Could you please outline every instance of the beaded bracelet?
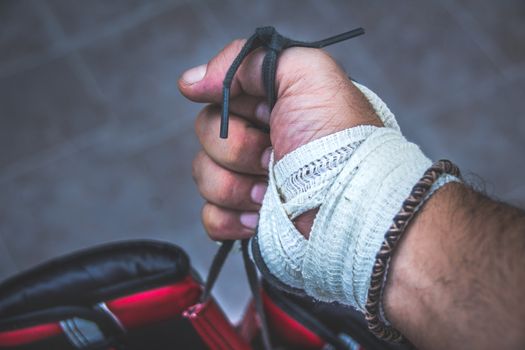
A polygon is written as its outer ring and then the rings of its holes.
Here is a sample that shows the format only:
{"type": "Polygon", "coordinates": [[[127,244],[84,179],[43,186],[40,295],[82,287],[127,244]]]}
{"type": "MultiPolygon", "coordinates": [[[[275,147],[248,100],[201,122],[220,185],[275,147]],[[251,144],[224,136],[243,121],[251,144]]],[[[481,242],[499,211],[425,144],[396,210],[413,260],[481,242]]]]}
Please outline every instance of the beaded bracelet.
{"type": "Polygon", "coordinates": [[[379,338],[391,342],[404,342],[405,340],[400,332],[388,324],[384,317],[382,310],[383,291],[386,280],[387,273],[393,252],[409,224],[414,217],[418,208],[424,201],[432,186],[442,174],[451,174],[456,177],[460,177],[460,172],[457,166],[447,160],[439,160],[431,166],[413,188],[408,198],[404,201],[401,209],[398,214],[394,217],[393,222],[386,234],[380,249],[376,256],[375,262],[373,267],[369,291],[368,290],[365,316],[370,331],[379,338]]]}

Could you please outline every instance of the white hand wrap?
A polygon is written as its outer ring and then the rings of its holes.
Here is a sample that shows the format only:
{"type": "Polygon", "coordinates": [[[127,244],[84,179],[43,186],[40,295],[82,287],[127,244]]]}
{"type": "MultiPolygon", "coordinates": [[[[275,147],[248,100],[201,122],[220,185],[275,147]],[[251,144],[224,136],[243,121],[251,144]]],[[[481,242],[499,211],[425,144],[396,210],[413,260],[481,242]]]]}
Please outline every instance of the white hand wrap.
{"type": "MultiPolygon", "coordinates": [[[[348,129],[311,142],[288,154],[276,164],[271,157],[269,169],[269,186],[262,205],[258,229],[258,240],[261,256],[272,274],[287,285],[304,290],[309,295],[321,301],[336,301],[351,305],[360,310],[364,310],[374,261],[385,234],[412,188],[431,164],[417,146],[409,142],[402,136],[394,116],[383,102],[366,87],[356,84],[373,106],[386,127],[360,126],[348,129]],[[293,225],[293,220],[303,213],[314,208],[320,208],[307,241],[293,225]]],[[[432,192],[446,183],[457,179],[446,174],[433,186],[432,192]]]]}

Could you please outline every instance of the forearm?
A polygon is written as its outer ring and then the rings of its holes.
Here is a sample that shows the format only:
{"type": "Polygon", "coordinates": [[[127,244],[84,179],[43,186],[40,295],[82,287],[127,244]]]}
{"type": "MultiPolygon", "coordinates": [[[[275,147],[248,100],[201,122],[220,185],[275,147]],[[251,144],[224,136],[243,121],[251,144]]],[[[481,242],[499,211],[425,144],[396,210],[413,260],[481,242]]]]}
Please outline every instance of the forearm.
{"type": "Polygon", "coordinates": [[[525,292],[525,213],[518,209],[491,200],[460,184],[449,184],[434,195],[416,217],[400,243],[393,258],[385,292],[385,313],[394,326],[420,349],[489,349],[525,348],[525,310],[523,299],[525,292]]]}

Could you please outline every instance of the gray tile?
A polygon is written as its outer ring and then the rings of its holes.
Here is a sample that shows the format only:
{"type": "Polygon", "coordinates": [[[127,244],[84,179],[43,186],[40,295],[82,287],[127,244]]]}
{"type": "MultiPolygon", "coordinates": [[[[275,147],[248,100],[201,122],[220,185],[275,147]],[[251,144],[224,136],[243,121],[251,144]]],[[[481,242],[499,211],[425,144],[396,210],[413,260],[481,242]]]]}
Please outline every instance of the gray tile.
{"type": "Polygon", "coordinates": [[[110,104],[111,109],[121,122],[123,127],[141,130],[162,127],[165,123],[184,118],[193,118],[198,107],[187,102],[180,94],[177,88],[177,79],[184,70],[207,61],[223,43],[215,43],[209,34],[203,27],[199,17],[190,5],[183,5],[145,22],[133,29],[110,37],[84,49],[80,53],[110,104]]]}
{"type": "Polygon", "coordinates": [[[26,59],[30,56],[38,55],[46,52],[53,45],[53,40],[49,36],[45,29],[45,24],[38,15],[32,1],[28,0],[6,0],[0,2],[0,71],[3,71],[7,66],[14,65],[18,61],[26,59]]]}
{"type": "Polygon", "coordinates": [[[525,36],[525,3],[520,0],[492,1],[488,0],[483,1],[475,0],[463,0],[456,2],[459,4],[456,8],[466,20],[474,19],[475,23],[467,23],[473,30],[477,31],[481,41],[487,41],[488,49],[493,50],[493,54],[499,65],[504,68],[506,64],[513,64],[525,62],[525,43],[523,39],[525,36]]]}
{"type": "MultiPolygon", "coordinates": [[[[362,47],[380,70],[380,74],[374,74],[380,79],[371,82],[373,86],[391,105],[399,114],[417,117],[436,106],[447,103],[450,98],[493,78],[498,75],[498,71],[489,58],[485,56],[476,44],[462,29],[447,11],[434,3],[405,0],[394,3],[384,2],[332,1],[333,9],[331,16],[334,22],[341,24],[346,20],[364,26],[368,33],[360,40],[362,47]]],[[[354,55],[354,51],[348,50],[348,56],[354,55]]]]}
{"type": "MultiPolygon", "coordinates": [[[[1,191],[0,206],[3,212],[0,228],[6,244],[19,267],[26,267],[53,256],[86,246],[111,240],[144,237],[170,237],[175,241],[179,235],[190,235],[194,233],[178,230],[199,221],[201,202],[191,179],[191,160],[198,147],[195,137],[182,137],[173,129],[174,135],[151,143],[146,149],[129,151],[130,147],[126,142],[134,135],[122,134],[117,128],[102,142],[93,148],[79,152],[46,167],[0,184],[1,191]]],[[[181,133],[192,134],[187,126],[181,133]]]]}
{"type": "Polygon", "coordinates": [[[525,170],[525,141],[523,137],[525,133],[525,124],[520,108],[525,90],[525,80],[512,83],[494,90],[492,94],[475,100],[465,100],[464,104],[451,109],[445,108],[428,120],[428,126],[420,130],[428,154],[433,158],[448,158],[456,162],[475,184],[486,188],[488,194],[504,200],[508,200],[517,205],[523,205],[525,192],[516,190],[523,187],[523,174],[525,170]]]}
{"type": "Polygon", "coordinates": [[[98,30],[102,27],[114,25],[114,23],[128,16],[128,17],[141,11],[146,11],[151,8],[156,6],[160,1],[121,0],[111,1],[96,0],[87,2],[83,1],[53,0],[46,0],[50,8],[57,18],[67,38],[72,38],[85,35],[98,30]]]}
{"type": "MultiPolygon", "coordinates": [[[[341,28],[341,23],[334,21],[313,20],[314,18],[319,19],[320,15],[318,7],[314,2],[297,0],[283,1],[272,0],[263,2],[252,0],[248,1],[236,0],[230,0],[222,2],[216,2],[210,1],[200,2],[205,4],[216,17],[218,25],[222,23],[224,28],[218,29],[232,35],[232,39],[239,37],[246,37],[252,34],[256,27],[267,26],[273,26],[284,35],[296,38],[296,39],[311,40],[319,39],[332,34],[337,34],[346,28],[341,28]],[[234,25],[223,25],[226,23],[231,23],[235,20],[234,25]]],[[[346,25],[351,25],[351,23],[346,23],[346,25]]]]}
{"type": "Polygon", "coordinates": [[[107,120],[107,111],[103,103],[89,91],[85,89],[82,82],[70,65],[66,57],[26,71],[0,79],[0,167],[4,167],[24,157],[31,155],[46,148],[58,145],[77,136],[101,125],[107,120]]]}

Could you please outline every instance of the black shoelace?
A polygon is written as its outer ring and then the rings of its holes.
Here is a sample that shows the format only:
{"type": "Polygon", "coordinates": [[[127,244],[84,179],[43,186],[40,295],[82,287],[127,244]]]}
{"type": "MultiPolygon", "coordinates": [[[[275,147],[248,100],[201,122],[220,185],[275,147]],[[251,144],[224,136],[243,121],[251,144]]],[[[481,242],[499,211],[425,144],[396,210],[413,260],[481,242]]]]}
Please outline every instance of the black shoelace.
{"type": "MultiPolygon", "coordinates": [[[[228,138],[228,132],[230,88],[235,75],[243,60],[253,51],[261,47],[267,50],[262,67],[263,80],[270,112],[274,107],[276,100],[275,79],[278,56],[285,49],[292,47],[322,48],[364,34],[364,28],[359,28],[322,40],[311,42],[296,41],[285,37],[279,34],[274,27],[269,26],[257,28],[255,32],[246,42],[226,73],[223,83],[223,97],[220,138],[228,138]]],[[[257,274],[257,269],[249,254],[249,239],[244,239],[241,243],[244,264],[250,288],[253,295],[255,307],[259,315],[261,323],[261,336],[263,344],[265,350],[271,350],[272,348],[262,301],[260,286],[257,274]]],[[[232,247],[234,241],[224,241],[218,251],[212,263],[201,299],[203,303],[209,299],[211,290],[232,247]]],[[[329,341],[337,349],[345,349],[336,336],[331,335],[329,341]]],[[[321,323],[312,318],[312,324],[318,324],[320,328],[324,329],[321,323]]]]}
{"type": "Polygon", "coordinates": [[[270,110],[274,107],[276,99],[275,82],[276,67],[279,53],[288,48],[293,47],[322,48],[364,34],[364,28],[357,28],[350,31],[321,40],[312,42],[307,42],[292,40],[281,35],[276,31],[274,27],[269,26],[257,28],[255,32],[246,42],[239,53],[230,66],[223,81],[223,95],[222,114],[220,130],[220,138],[228,138],[229,104],[231,85],[236,72],[245,58],[253,51],[263,46],[267,51],[263,61],[262,69],[263,81],[265,87],[267,99],[270,110]]]}

